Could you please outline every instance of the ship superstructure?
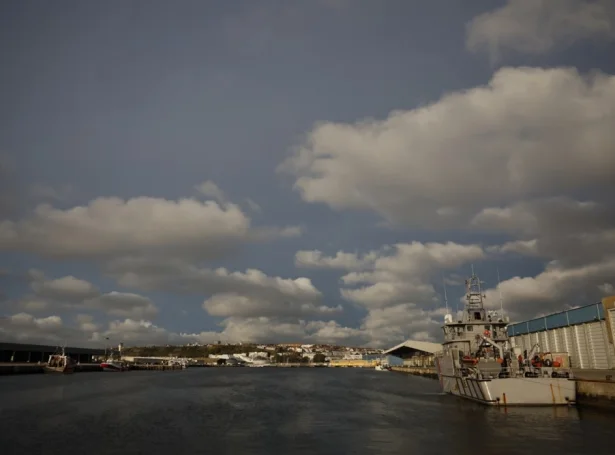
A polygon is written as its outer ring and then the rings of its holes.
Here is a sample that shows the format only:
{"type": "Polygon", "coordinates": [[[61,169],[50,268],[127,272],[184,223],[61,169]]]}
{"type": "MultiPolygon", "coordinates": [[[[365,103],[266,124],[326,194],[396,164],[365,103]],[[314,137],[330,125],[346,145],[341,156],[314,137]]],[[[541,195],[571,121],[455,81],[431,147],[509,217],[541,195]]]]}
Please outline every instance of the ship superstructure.
{"type": "Polygon", "coordinates": [[[510,345],[507,329],[508,319],[499,311],[489,311],[484,308],[484,298],[479,277],[473,273],[466,283],[466,298],[464,309],[454,317],[449,313],[445,315],[443,328],[444,334],[443,350],[436,355],[436,365],[441,386],[444,392],[490,405],[564,405],[576,403],[576,391],[571,371],[568,367],[568,353],[549,353],[540,351],[540,346],[536,345],[532,351],[523,353],[510,345]]]}

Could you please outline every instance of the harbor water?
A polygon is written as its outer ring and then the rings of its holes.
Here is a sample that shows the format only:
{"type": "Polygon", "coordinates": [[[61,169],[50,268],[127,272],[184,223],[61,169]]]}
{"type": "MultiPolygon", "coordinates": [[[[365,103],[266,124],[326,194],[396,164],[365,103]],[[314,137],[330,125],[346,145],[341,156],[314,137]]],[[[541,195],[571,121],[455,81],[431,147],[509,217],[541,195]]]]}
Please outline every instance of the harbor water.
{"type": "Polygon", "coordinates": [[[571,408],[488,408],[439,393],[438,381],[398,373],[356,369],[313,368],[299,369],[271,368],[197,368],[176,372],[85,373],[69,375],[37,375],[0,377],[0,446],[3,454],[139,454],[322,454],[432,454],[453,453],[457,455],[555,453],[562,455],[580,454],[611,454],[615,452],[612,435],[615,415],[596,410],[571,408]]]}

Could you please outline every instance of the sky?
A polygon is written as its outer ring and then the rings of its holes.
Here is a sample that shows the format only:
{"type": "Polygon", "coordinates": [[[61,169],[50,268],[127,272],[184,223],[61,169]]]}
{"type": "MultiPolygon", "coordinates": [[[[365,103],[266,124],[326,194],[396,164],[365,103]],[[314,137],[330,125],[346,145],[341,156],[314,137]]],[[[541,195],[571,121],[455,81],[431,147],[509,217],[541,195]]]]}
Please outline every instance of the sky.
{"type": "Polygon", "coordinates": [[[461,308],[465,283],[472,267],[483,281],[488,309],[502,308],[513,322],[596,302],[615,291],[615,3],[610,0],[435,0],[430,2],[349,0],[119,1],[25,1],[0,3],[0,340],[101,347],[109,342],[133,345],[227,342],[303,342],[387,348],[409,338],[440,342],[447,293],[449,312],[461,308]]]}

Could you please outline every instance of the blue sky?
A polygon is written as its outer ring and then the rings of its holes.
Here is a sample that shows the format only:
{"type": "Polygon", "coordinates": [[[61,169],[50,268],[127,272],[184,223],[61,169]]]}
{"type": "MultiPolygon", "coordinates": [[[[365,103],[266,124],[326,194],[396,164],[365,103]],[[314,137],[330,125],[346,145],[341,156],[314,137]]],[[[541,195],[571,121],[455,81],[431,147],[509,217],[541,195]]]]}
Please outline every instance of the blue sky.
{"type": "Polygon", "coordinates": [[[14,2],[0,6],[0,193],[0,338],[99,345],[106,336],[129,344],[203,341],[297,341],[386,346],[410,337],[437,341],[443,314],[442,279],[449,283],[449,300],[456,305],[464,290],[458,284],[474,265],[485,282],[489,304],[498,306],[500,290],[513,320],[592,302],[613,291],[615,244],[612,171],[615,167],[615,80],[614,76],[615,9],[609,1],[384,1],[185,2],[14,2]],[[503,283],[496,289],[498,268],[503,283]]]}

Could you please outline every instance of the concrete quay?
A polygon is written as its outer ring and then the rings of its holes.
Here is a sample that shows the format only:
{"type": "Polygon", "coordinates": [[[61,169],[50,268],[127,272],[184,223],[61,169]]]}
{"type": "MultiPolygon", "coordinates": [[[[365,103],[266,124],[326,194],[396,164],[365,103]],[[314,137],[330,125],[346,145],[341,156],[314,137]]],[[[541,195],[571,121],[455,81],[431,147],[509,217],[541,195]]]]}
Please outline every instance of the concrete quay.
{"type": "MultiPolygon", "coordinates": [[[[40,374],[44,373],[44,369],[45,363],[18,363],[15,362],[11,363],[0,363],[0,376],[4,375],[27,374],[40,374]]],[[[100,364],[88,363],[83,363],[75,365],[75,372],[89,372],[102,371],[100,364]]]]}
{"type": "MultiPolygon", "coordinates": [[[[0,363],[0,376],[7,375],[40,374],[44,373],[44,369],[45,363],[0,363]]],[[[176,365],[131,365],[128,371],[178,371],[183,369],[183,367],[176,365]]],[[[94,363],[83,363],[75,365],[75,373],[90,372],[101,372],[103,371],[100,364],[94,363]]]]}
{"type": "Polygon", "coordinates": [[[392,371],[393,371],[425,377],[433,379],[437,379],[437,373],[434,367],[417,367],[395,366],[391,366],[392,371]]]}

